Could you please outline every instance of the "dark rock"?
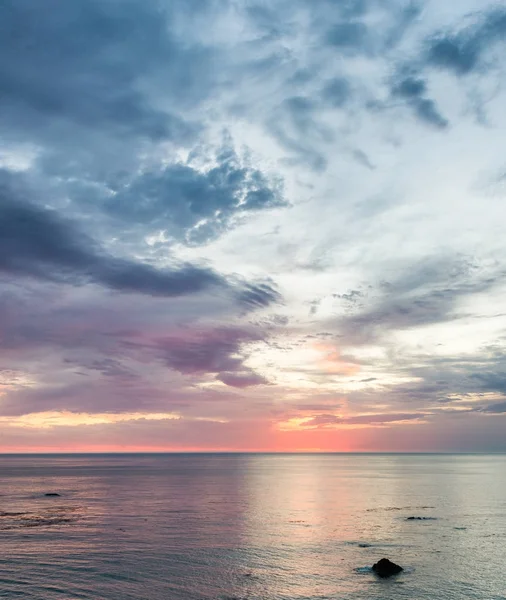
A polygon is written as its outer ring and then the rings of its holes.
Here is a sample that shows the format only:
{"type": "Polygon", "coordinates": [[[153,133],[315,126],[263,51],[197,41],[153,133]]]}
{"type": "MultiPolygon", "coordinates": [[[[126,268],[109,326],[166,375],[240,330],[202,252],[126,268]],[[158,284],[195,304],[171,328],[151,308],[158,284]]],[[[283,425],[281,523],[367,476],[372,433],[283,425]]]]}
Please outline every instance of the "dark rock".
{"type": "Polygon", "coordinates": [[[373,565],[372,570],[378,577],[385,578],[395,575],[403,571],[403,568],[387,559],[383,558],[373,565]]]}
{"type": "Polygon", "coordinates": [[[60,494],[58,493],[44,493],[45,497],[60,497],[60,494]]]}
{"type": "Polygon", "coordinates": [[[406,518],[407,521],[420,520],[418,521],[435,520],[435,517],[427,517],[415,516],[411,516],[406,518]]]}
{"type": "Polygon", "coordinates": [[[359,543],[358,546],[360,548],[367,548],[371,547],[371,544],[367,543],[359,543]]]}

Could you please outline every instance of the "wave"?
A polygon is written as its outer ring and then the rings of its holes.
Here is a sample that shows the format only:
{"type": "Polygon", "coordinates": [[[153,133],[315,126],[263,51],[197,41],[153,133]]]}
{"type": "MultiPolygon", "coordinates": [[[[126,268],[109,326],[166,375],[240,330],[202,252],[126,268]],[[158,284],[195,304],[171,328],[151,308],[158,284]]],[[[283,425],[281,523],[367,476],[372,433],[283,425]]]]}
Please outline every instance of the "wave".
{"type": "Polygon", "coordinates": [[[82,515],[82,509],[78,507],[61,506],[48,508],[35,511],[0,511],[0,530],[4,531],[28,528],[49,527],[72,523],[77,521],[82,515]]]}

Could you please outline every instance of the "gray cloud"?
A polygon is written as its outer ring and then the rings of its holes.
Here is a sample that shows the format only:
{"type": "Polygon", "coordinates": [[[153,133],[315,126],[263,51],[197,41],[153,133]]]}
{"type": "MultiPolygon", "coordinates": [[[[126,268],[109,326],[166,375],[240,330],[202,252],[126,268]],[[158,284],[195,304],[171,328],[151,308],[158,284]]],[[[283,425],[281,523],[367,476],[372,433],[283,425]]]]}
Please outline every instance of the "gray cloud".
{"type": "Polygon", "coordinates": [[[267,384],[268,382],[263,376],[251,371],[242,371],[238,372],[224,372],[219,374],[216,378],[223,383],[228,386],[242,389],[243,388],[267,384]]]}
{"type": "Polygon", "coordinates": [[[187,375],[210,373],[217,373],[217,379],[229,386],[240,388],[267,383],[265,379],[243,365],[245,359],[242,349],[245,344],[260,340],[258,332],[237,328],[223,327],[210,330],[181,332],[181,334],[160,339],[157,344],[157,356],[169,367],[187,375]]]}
{"type": "Polygon", "coordinates": [[[502,412],[503,403],[486,405],[489,394],[504,396],[506,392],[506,379],[504,375],[506,367],[506,353],[503,346],[482,347],[473,354],[454,355],[413,351],[406,353],[405,349],[398,351],[391,347],[389,351],[388,368],[402,378],[408,378],[408,382],[389,385],[381,385],[381,389],[365,390],[351,394],[350,401],[353,405],[373,408],[381,397],[393,408],[399,410],[414,407],[422,411],[439,411],[443,406],[445,413],[456,418],[469,413],[492,412],[502,412]],[[451,409],[455,403],[456,409],[451,409]]]}
{"type": "Polygon", "coordinates": [[[317,100],[298,95],[287,98],[274,110],[274,114],[268,121],[267,126],[270,132],[282,146],[296,157],[292,162],[302,164],[315,171],[322,171],[326,168],[327,160],[319,148],[322,142],[327,142],[331,140],[333,135],[331,131],[318,123],[317,118],[319,105],[317,100]]]}
{"type": "Polygon", "coordinates": [[[325,37],[325,41],[332,46],[343,51],[354,52],[360,51],[363,52],[369,37],[369,32],[367,27],[364,23],[356,21],[345,21],[334,25],[327,33],[325,37]]]}
{"type": "Polygon", "coordinates": [[[499,414],[506,413],[506,402],[500,402],[502,403],[498,403],[492,404],[482,409],[482,412],[492,413],[495,414],[499,414]]]}
{"type": "Polygon", "coordinates": [[[178,410],[186,405],[185,401],[178,400],[178,393],[170,396],[162,391],[138,381],[116,377],[112,385],[107,381],[73,381],[67,384],[40,386],[33,388],[24,388],[11,392],[0,407],[0,414],[4,416],[18,416],[49,411],[69,411],[79,413],[106,413],[115,414],[127,412],[166,411],[178,410]]]}
{"type": "Polygon", "coordinates": [[[447,127],[448,121],[440,114],[434,101],[426,97],[427,87],[426,82],[422,79],[418,77],[406,76],[395,82],[392,88],[392,92],[393,96],[404,100],[408,106],[412,108],[417,118],[426,123],[440,129],[447,127]]]}
{"type": "Polygon", "coordinates": [[[223,147],[210,168],[209,149],[202,146],[205,127],[199,105],[223,83],[221,66],[228,62],[217,43],[205,44],[195,21],[202,17],[212,21],[222,10],[213,2],[178,2],[98,0],[68,2],[52,0],[44,8],[35,0],[6,1],[0,9],[0,131],[11,144],[26,142],[37,146],[35,169],[48,187],[57,188],[61,197],[75,201],[69,206],[61,200],[67,211],[86,211],[86,219],[94,218],[97,232],[135,244],[154,228],[163,229],[171,239],[193,245],[207,243],[257,210],[285,206],[280,181],[241,161],[230,146],[223,147]],[[173,147],[197,150],[208,163],[203,169],[175,158],[173,147]],[[110,218],[106,224],[101,208],[110,218]],[[149,155],[149,166],[142,165],[149,155]]]}
{"type": "Polygon", "coordinates": [[[368,306],[361,307],[358,311],[343,317],[338,321],[339,329],[344,339],[344,343],[356,344],[369,343],[380,338],[388,332],[424,326],[453,320],[458,317],[456,310],[460,301],[470,295],[491,289],[504,279],[504,274],[500,271],[490,276],[483,274],[475,274],[476,266],[464,260],[437,259],[422,262],[406,270],[390,281],[381,283],[380,296],[368,306]]]}
{"type": "Polygon", "coordinates": [[[390,414],[386,414],[364,415],[352,417],[344,418],[329,414],[324,414],[318,415],[303,424],[307,427],[322,427],[330,425],[347,424],[351,425],[358,424],[368,425],[381,424],[420,419],[426,416],[425,414],[409,413],[400,413],[390,414]]]}
{"type": "MultiPolygon", "coordinates": [[[[488,371],[482,371],[478,373],[472,373],[470,376],[477,385],[480,390],[485,391],[494,391],[506,395],[506,376],[502,370],[502,368],[506,365],[500,364],[498,366],[501,370],[500,372],[488,371]]],[[[501,363],[503,357],[496,357],[489,362],[493,362],[495,361],[501,363]]]]}
{"type": "Polygon", "coordinates": [[[479,68],[486,51],[496,43],[506,39],[506,10],[502,8],[497,8],[478,16],[472,24],[454,33],[442,33],[430,39],[427,44],[427,63],[433,66],[452,71],[458,75],[466,75],[479,68]]]}
{"type": "MultiPolygon", "coordinates": [[[[431,445],[431,432],[465,414],[470,432],[473,420],[494,429],[497,420],[483,416],[504,413],[505,363],[500,350],[481,347],[473,322],[485,302],[497,303],[504,274],[495,264],[488,272],[477,265],[501,261],[500,205],[466,188],[474,163],[479,170],[501,144],[492,127],[499,119],[501,86],[490,66],[506,30],[506,13],[502,7],[465,18],[458,2],[442,15],[435,3],[394,0],[305,0],[237,3],[211,0],[46,0],[5,0],[0,7],[0,161],[12,171],[0,175],[0,371],[9,390],[0,403],[4,415],[54,410],[122,412],[194,407],[195,415],[207,418],[211,399],[234,398],[228,408],[213,409],[234,428],[234,416],[243,410],[266,410],[259,398],[286,394],[285,414],[314,416],[313,427],[342,423],[371,425],[430,416],[430,426],[416,425],[431,445]],[[339,350],[342,361],[356,366],[351,387],[340,389],[341,375],[311,364],[280,367],[278,392],[270,395],[265,376],[248,368],[250,352],[272,372],[278,351],[287,359],[318,339],[339,350]],[[480,132],[457,124],[466,119],[473,93],[490,104],[489,130],[480,132]],[[437,251],[441,246],[477,255],[476,261],[441,258],[422,261],[399,258],[400,246],[409,258],[437,251]],[[452,356],[443,343],[465,317],[467,354],[452,356]],[[448,79],[448,74],[481,74],[474,91],[448,79]],[[415,340],[400,331],[446,323],[440,345],[436,326],[415,340]],[[473,158],[473,139],[489,134],[491,150],[473,158]],[[262,314],[254,324],[246,314],[273,305],[291,316],[262,314]],[[288,205],[280,179],[270,175],[280,167],[294,207],[282,215],[277,209],[288,205]],[[441,155],[449,167],[428,182],[426,176],[441,155]],[[359,413],[385,413],[339,419],[340,403],[359,413]],[[291,304],[285,308],[271,276],[281,279],[291,304]],[[437,196],[450,183],[455,192],[444,207],[437,196]],[[404,232],[422,212],[428,228],[404,232]],[[445,115],[431,95],[432,88],[445,94],[445,115]],[[432,156],[432,130],[446,130],[432,156]],[[465,169],[461,180],[445,181],[457,165],[465,169]],[[418,137],[410,115],[430,128],[418,137]],[[455,29],[436,29],[454,12],[455,29]],[[420,202],[419,186],[427,184],[427,201],[420,202]],[[338,273],[343,289],[334,288],[332,273],[338,273]],[[360,344],[375,344],[375,352],[358,348],[360,344]],[[305,384],[295,391],[295,373],[305,384]],[[241,269],[259,277],[244,280],[241,269]],[[273,355],[258,350],[268,342],[273,355]],[[218,136],[231,132],[221,148],[218,136]]],[[[263,416],[271,424],[274,410],[263,416]]]]}
{"type": "Polygon", "coordinates": [[[92,282],[117,290],[130,291],[166,296],[175,296],[188,293],[194,293],[213,286],[223,286],[224,282],[220,276],[209,269],[186,265],[169,270],[156,269],[150,265],[108,255],[90,238],[75,227],[71,222],[61,219],[54,211],[19,201],[10,197],[9,191],[4,185],[0,192],[0,270],[7,273],[78,284],[92,282]]]}
{"type": "Polygon", "coordinates": [[[238,280],[233,284],[211,269],[188,264],[175,265],[170,268],[156,268],[148,264],[109,255],[93,240],[79,230],[72,222],[60,218],[56,211],[39,207],[23,200],[18,190],[13,189],[8,173],[0,173],[4,181],[0,181],[0,271],[14,275],[21,275],[74,284],[94,283],[114,290],[168,297],[196,293],[213,288],[227,290],[235,296],[240,305],[250,308],[264,306],[280,298],[278,292],[269,284],[242,283],[238,280]]]}
{"type": "Polygon", "coordinates": [[[327,30],[324,37],[324,42],[336,51],[348,56],[361,55],[372,57],[382,52],[387,52],[395,48],[402,40],[409,29],[420,15],[421,9],[419,2],[385,2],[363,1],[365,2],[342,3],[322,2],[318,4],[323,8],[320,14],[319,26],[327,30]],[[372,15],[375,24],[371,26],[371,19],[372,15]]]}
{"type": "Polygon", "coordinates": [[[326,7],[338,11],[341,17],[350,19],[359,17],[365,15],[370,9],[372,4],[371,0],[343,0],[336,4],[336,3],[331,0],[324,0],[319,3],[326,7]]]}
{"type": "Polygon", "coordinates": [[[346,105],[351,99],[352,95],[352,91],[350,83],[347,79],[340,77],[331,80],[326,83],[323,89],[322,94],[323,99],[335,108],[340,108],[346,105]]]}
{"type": "Polygon", "coordinates": [[[249,213],[288,205],[283,198],[280,182],[269,178],[259,170],[242,164],[233,148],[225,145],[216,156],[216,165],[205,171],[200,171],[187,164],[172,164],[157,172],[144,173],[122,188],[117,189],[112,197],[105,201],[105,211],[122,222],[130,223],[137,231],[140,225],[149,225],[150,229],[164,230],[168,236],[191,245],[204,244],[216,238],[233,225],[234,221],[249,213]]]}
{"type": "Polygon", "coordinates": [[[140,136],[157,140],[165,138],[186,139],[192,132],[192,127],[174,113],[175,99],[189,103],[199,97],[204,88],[200,84],[207,79],[205,65],[209,63],[211,54],[196,46],[183,48],[171,34],[167,11],[163,11],[158,3],[148,0],[143,2],[108,0],[104,2],[78,0],[70,3],[63,0],[51,0],[43,6],[35,0],[7,0],[2,3],[0,23],[0,77],[2,84],[0,125],[21,137],[26,136],[30,141],[41,136],[56,143],[68,132],[69,125],[100,130],[105,127],[109,133],[140,136]],[[159,80],[162,75],[171,80],[171,93],[165,95],[163,106],[157,104],[147,92],[146,79],[159,80]]]}
{"type": "Polygon", "coordinates": [[[241,282],[240,288],[236,291],[236,296],[241,304],[247,308],[255,309],[256,308],[262,308],[281,301],[281,295],[277,290],[274,283],[270,281],[251,283],[241,282]]]}

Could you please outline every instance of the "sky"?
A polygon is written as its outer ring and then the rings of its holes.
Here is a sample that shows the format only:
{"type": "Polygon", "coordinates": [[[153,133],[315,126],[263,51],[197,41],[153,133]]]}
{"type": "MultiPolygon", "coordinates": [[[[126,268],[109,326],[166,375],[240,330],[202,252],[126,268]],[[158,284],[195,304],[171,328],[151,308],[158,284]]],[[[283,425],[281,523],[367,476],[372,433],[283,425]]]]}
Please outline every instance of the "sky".
{"type": "Polygon", "coordinates": [[[506,110],[506,3],[481,0],[75,0],[2,0],[0,8],[0,452],[145,451],[506,451],[506,110]]]}

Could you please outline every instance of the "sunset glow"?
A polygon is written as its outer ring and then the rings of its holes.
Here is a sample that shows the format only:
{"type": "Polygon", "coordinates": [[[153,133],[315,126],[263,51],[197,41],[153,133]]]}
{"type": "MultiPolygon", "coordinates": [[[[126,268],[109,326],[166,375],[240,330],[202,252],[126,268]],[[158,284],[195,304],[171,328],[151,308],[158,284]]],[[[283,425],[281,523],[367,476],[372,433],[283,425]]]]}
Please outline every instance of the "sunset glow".
{"type": "Polygon", "coordinates": [[[82,15],[73,1],[51,11],[33,0],[24,0],[3,10],[1,35],[0,188],[0,452],[199,451],[506,451],[506,351],[505,280],[506,165],[504,61],[506,10],[496,3],[482,0],[407,2],[240,2],[90,1],[82,15]]]}

